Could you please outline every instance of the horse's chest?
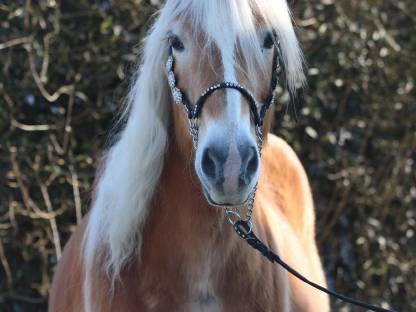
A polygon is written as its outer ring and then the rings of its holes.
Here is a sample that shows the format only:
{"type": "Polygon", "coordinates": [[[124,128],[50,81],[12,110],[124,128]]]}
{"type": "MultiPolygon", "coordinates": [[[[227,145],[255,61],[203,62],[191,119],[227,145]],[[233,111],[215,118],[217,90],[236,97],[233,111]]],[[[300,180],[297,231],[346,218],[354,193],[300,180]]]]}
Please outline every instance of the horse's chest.
{"type": "Polygon", "coordinates": [[[190,285],[190,289],[189,300],[190,298],[189,307],[190,311],[212,312],[216,312],[220,311],[220,307],[218,298],[217,294],[215,294],[211,275],[211,271],[208,267],[202,271],[202,274],[199,274],[197,278],[192,281],[190,285]]]}
{"type": "Polygon", "coordinates": [[[189,310],[193,312],[195,311],[202,312],[219,312],[220,308],[219,303],[217,298],[214,294],[210,293],[206,293],[204,294],[200,294],[199,296],[191,298],[191,301],[189,306],[189,310]]]}

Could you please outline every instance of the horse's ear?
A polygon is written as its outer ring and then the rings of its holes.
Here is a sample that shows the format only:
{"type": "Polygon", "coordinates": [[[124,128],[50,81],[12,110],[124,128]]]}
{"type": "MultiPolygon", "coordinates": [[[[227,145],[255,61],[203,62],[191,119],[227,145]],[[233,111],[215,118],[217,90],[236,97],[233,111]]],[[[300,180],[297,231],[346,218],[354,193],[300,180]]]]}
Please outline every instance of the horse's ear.
{"type": "Polygon", "coordinates": [[[296,121],[294,122],[298,122],[298,111],[299,111],[304,107],[306,95],[305,88],[303,87],[293,89],[289,87],[287,87],[288,92],[289,94],[289,98],[290,98],[288,103],[290,112],[291,112],[292,118],[296,121]]]}

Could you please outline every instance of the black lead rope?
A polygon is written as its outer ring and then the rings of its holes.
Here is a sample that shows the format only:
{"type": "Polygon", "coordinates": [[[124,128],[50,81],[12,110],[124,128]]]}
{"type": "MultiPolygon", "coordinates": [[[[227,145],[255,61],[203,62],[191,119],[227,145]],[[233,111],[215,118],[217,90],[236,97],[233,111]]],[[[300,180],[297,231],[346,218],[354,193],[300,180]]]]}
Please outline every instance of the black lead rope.
{"type": "Polygon", "coordinates": [[[328,289],[313,282],[309,280],[301,274],[295,270],[286,263],[275,253],[270,249],[260,240],[257,237],[253,232],[250,225],[245,220],[240,220],[235,222],[233,226],[238,235],[247,242],[250,246],[258,251],[272,263],[276,263],[280,265],[286,270],[293,275],[302,281],[319,290],[325,293],[343,301],[372,311],[381,312],[395,312],[392,310],[386,309],[358,300],[356,300],[328,289]]]}

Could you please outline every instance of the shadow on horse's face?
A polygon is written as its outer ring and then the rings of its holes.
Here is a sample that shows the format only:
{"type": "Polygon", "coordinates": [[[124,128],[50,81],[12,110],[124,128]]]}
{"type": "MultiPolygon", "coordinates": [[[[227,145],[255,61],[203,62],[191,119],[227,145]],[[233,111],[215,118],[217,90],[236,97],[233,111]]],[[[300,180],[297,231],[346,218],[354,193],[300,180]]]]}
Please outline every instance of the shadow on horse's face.
{"type": "MultiPolygon", "coordinates": [[[[239,91],[228,88],[217,90],[208,97],[203,107],[199,120],[199,138],[195,156],[195,169],[207,199],[212,205],[229,206],[236,206],[244,204],[250,197],[259,177],[260,171],[260,157],[257,146],[254,122],[247,101],[239,91]]],[[[208,42],[204,33],[192,34],[185,27],[176,25],[168,35],[175,60],[175,73],[178,87],[185,92],[192,103],[196,101],[204,90],[208,87],[221,82],[237,82],[252,92],[256,99],[263,100],[269,93],[269,85],[272,68],[272,62],[273,54],[268,42],[270,33],[264,30],[258,30],[258,47],[262,60],[271,71],[265,72],[260,70],[255,72],[248,72],[247,62],[242,55],[239,43],[235,43],[232,38],[219,40],[213,39],[208,42]]],[[[176,139],[183,152],[189,155],[192,151],[192,146],[188,128],[188,121],[182,107],[174,105],[173,114],[176,139]]]]}

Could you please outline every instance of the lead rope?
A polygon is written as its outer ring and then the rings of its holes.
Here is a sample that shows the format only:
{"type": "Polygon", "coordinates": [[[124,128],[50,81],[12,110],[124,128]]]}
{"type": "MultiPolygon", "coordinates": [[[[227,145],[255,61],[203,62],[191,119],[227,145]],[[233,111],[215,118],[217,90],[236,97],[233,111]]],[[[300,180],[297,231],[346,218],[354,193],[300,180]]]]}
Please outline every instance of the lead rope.
{"type": "Polygon", "coordinates": [[[257,237],[252,230],[252,225],[247,223],[245,220],[239,220],[234,223],[233,227],[237,234],[249,244],[253,248],[258,251],[266,258],[273,263],[277,263],[290,273],[305,283],[325,293],[345,302],[373,311],[380,312],[394,312],[394,311],[376,306],[359,300],[353,299],[349,297],[326,288],[309,280],[290,266],[285,262],[275,253],[260,240],[257,237]]]}

